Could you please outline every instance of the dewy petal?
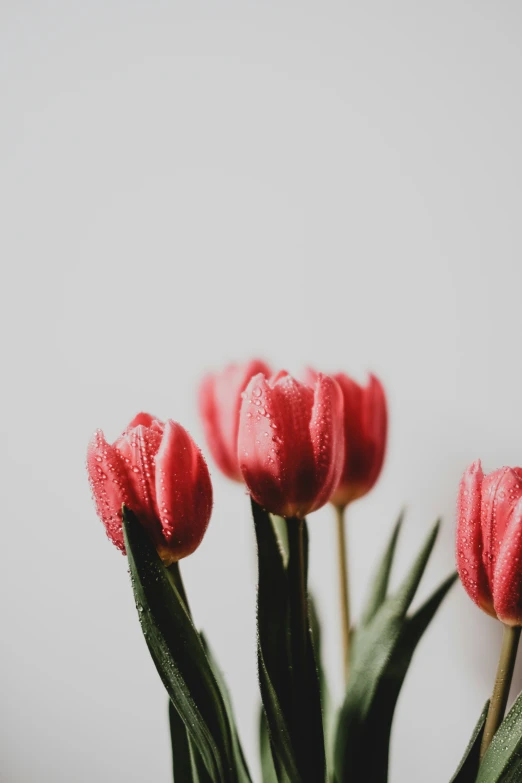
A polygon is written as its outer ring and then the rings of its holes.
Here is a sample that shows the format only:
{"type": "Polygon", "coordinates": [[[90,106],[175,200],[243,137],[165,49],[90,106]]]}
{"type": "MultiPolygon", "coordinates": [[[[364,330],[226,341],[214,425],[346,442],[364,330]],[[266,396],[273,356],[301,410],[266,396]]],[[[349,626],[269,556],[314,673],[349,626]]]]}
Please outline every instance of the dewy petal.
{"type": "Polygon", "coordinates": [[[155,457],[161,442],[162,434],[155,429],[140,424],[132,429],[127,428],[124,434],[115,442],[114,447],[126,464],[129,476],[134,488],[134,492],[140,504],[140,511],[143,521],[147,521],[154,526],[158,515],[155,494],[155,457]]]}
{"type": "Polygon", "coordinates": [[[504,467],[484,477],[482,488],[482,530],[484,545],[483,560],[490,584],[494,593],[494,572],[499,549],[512,511],[522,492],[522,482],[519,474],[509,467],[504,467]]]}
{"type": "Polygon", "coordinates": [[[331,465],[329,460],[334,453],[335,444],[342,435],[339,417],[327,406],[335,404],[338,415],[342,406],[340,394],[332,380],[322,380],[319,385],[314,418],[314,389],[297,381],[283,371],[267,381],[262,374],[253,378],[245,392],[241,412],[239,439],[239,458],[243,476],[251,494],[257,502],[272,512],[288,517],[295,516],[301,517],[324,502],[323,497],[329,496],[339,473],[340,450],[335,450],[335,465],[331,465]],[[335,433],[333,422],[334,418],[337,423],[335,433]],[[331,437],[332,449],[327,443],[331,437]]]}
{"type": "Polygon", "coordinates": [[[519,492],[518,499],[510,512],[508,524],[505,530],[495,566],[493,596],[494,594],[494,607],[500,620],[509,625],[522,625],[522,498],[519,492]]]}
{"type": "Polygon", "coordinates": [[[273,390],[262,373],[253,377],[244,392],[241,407],[238,440],[238,460],[243,477],[253,498],[260,504],[274,513],[283,514],[285,507],[286,480],[284,463],[282,459],[283,431],[283,424],[280,411],[275,404],[273,390]]]}
{"type": "Polygon", "coordinates": [[[491,588],[483,561],[483,539],[481,521],[483,474],[480,460],[476,460],[465,472],[460,483],[457,505],[457,521],[456,542],[457,568],[463,586],[470,597],[478,606],[491,615],[495,616],[491,588]]]}
{"type": "Polygon", "coordinates": [[[269,383],[272,388],[276,383],[282,379],[286,378],[291,377],[287,370],[282,369],[284,370],[280,370],[269,378],[269,383]]]}
{"type": "Polygon", "coordinates": [[[310,433],[315,461],[315,480],[318,490],[310,511],[316,510],[328,502],[339,482],[343,467],[344,459],[343,395],[339,385],[332,377],[318,374],[314,390],[314,401],[310,424],[310,433]]]}
{"type": "Polygon", "coordinates": [[[208,526],[212,508],[212,488],[207,466],[201,452],[185,429],[170,419],[166,424],[162,441],[156,457],[156,494],[162,530],[162,534],[156,543],[160,555],[167,565],[192,553],[200,543],[208,526]]]}
{"type": "Polygon", "coordinates": [[[152,428],[161,433],[163,432],[164,424],[150,414],[143,412],[139,412],[134,418],[127,427],[124,434],[128,433],[140,425],[148,428],[152,428]]]}
{"type": "Polygon", "coordinates": [[[140,511],[140,505],[135,495],[132,483],[129,478],[125,463],[114,447],[107,443],[101,430],[97,430],[88,445],[87,458],[87,468],[93,496],[98,515],[104,524],[108,537],[121,551],[125,551],[122,523],[122,505],[124,504],[137,513],[140,511]]]}
{"type": "Polygon", "coordinates": [[[316,463],[310,427],[314,402],[314,392],[312,388],[299,382],[286,373],[282,372],[269,382],[271,387],[275,420],[278,430],[277,440],[278,448],[274,449],[279,466],[280,484],[285,501],[285,516],[305,516],[312,508],[318,489],[318,480],[316,472],[316,463]]]}

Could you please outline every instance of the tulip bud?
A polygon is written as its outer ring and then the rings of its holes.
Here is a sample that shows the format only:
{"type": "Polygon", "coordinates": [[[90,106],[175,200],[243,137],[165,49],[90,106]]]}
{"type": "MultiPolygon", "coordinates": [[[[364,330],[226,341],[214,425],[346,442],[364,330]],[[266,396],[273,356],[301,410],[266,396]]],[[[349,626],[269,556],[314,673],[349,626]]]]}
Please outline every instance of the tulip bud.
{"type": "Polygon", "coordinates": [[[504,467],[484,477],[480,461],[476,460],[465,472],[460,484],[457,508],[458,513],[456,541],[457,567],[461,581],[467,593],[478,606],[507,625],[522,626],[522,468],[504,467]]]}
{"type": "Polygon", "coordinates": [[[258,373],[271,374],[266,364],[259,360],[252,360],[242,365],[230,364],[219,373],[210,373],[202,379],[199,392],[199,405],[208,447],[217,466],[230,479],[242,482],[242,477],[238,461],[238,453],[237,449],[241,396],[251,378],[258,373]]]}
{"type": "Polygon", "coordinates": [[[202,454],[190,436],[181,425],[171,420],[164,424],[148,414],[139,413],[113,445],[107,443],[101,430],[96,431],[88,446],[87,467],[97,512],[105,527],[108,537],[121,551],[125,552],[122,524],[122,505],[133,511],[148,531],[164,564],[169,565],[192,553],[200,544],[209,522],[212,506],[212,488],[207,467],[202,454]]]}
{"type": "Polygon", "coordinates": [[[338,483],[342,468],[344,438],[342,426],[342,393],[336,381],[319,373],[313,388],[297,381],[284,371],[269,380],[262,374],[255,375],[246,388],[241,405],[238,450],[241,471],[250,493],[256,502],[272,513],[287,517],[301,517],[319,508],[327,502],[338,483]]]}
{"type": "MultiPolygon", "coordinates": [[[[385,452],[387,432],[387,409],[385,393],[381,383],[375,376],[370,375],[368,386],[362,387],[342,372],[332,376],[341,387],[344,404],[344,421],[345,449],[342,472],[339,484],[330,501],[335,505],[342,507],[366,494],[375,484],[382,468],[385,452]]],[[[317,377],[317,372],[308,369],[308,380],[317,377]]]]}

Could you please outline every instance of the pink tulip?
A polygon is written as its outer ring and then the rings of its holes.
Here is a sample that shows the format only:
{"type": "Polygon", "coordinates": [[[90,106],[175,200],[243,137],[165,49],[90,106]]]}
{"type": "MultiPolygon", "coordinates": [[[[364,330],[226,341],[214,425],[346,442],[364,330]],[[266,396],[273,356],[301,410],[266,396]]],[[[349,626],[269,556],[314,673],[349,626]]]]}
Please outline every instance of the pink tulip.
{"type": "Polygon", "coordinates": [[[231,364],[218,373],[209,373],[202,381],[199,394],[199,402],[200,412],[209,449],[216,464],[228,478],[242,482],[242,478],[237,455],[237,448],[241,395],[252,377],[260,372],[269,375],[270,371],[266,364],[259,360],[253,360],[241,365],[231,364]]]}
{"type": "Polygon", "coordinates": [[[458,513],[456,543],[457,567],[463,586],[473,601],[487,613],[499,619],[507,625],[522,626],[522,468],[504,467],[485,476],[478,459],[465,472],[461,481],[458,498],[458,513]]]}
{"type": "Polygon", "coordinates": [[[238,446],[239,461],[242,474],[250,493],[256,502],[271,512],[286,517],[302,517],[326,504],[338,483],[342,469],[344,439],[342,425],[342,392],[333,378],[319,374],[313,388],[297,381],[284,371],[269,380],[261,373],[253,377],[245,390],[241,407],[238,446]]]}
{"type": "MultiPolygon", "coordinates": [[[[382,469],[386,445],[387,431],[387,409],[385,393],[382,384],[374,375],[370,375],[367,386],[361,386],[344,373],[332,375],[341,388],[344,402],[344,421],[345,449],[342,472],[339,484],[330,501],[341,508],[369,492],[376,482],[382,469]]],[[[308,370],[308,379],[317,378],[317,372],[308,370]]]]}
{"type": "Polygon", "coordinates": [[[133,511],[148,530],[162,560],[168,565],[192,553],[200,544],[209,522],[212,506],[212,488],[207,467],[202,454],[190,436],[181,425],[169,419],[165,424],[145,413],[139,413],[113,445],[107,443],[101,430],[96,431],[88,446],[87,467],[97,512],[105,527],[109,538],[121,551],[125,551],[122,527],[122,504],[133,511]]]}

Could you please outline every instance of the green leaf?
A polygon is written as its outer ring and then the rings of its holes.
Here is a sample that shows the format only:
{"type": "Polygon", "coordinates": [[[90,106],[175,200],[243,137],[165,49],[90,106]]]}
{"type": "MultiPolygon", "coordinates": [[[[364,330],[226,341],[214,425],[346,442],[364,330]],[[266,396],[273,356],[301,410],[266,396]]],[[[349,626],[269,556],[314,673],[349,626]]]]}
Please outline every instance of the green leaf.
{"type": "Polygon", "coordinates": [[[489,699],[483,709],[480,717],[475,727],[463,757],[450,783],[475,783],[477,775],[479,764],[480,747],[489,705],[489,699]]]}
{"type": "Polygon", "coordinates": [[[226,710],[220,691],[198,634],[192,623],[182,600],[160,559],[146,531],[132,512],[124,507],[123,514],[123,528],[132,584],[142,629],[153,660],[172,701],[187,730],[191,741],[199,753],[213,783],[236,783],[237,777],[233,764],[232,739],[230,735],[226,710]]]}
{"type": "Polygon", "coordinates": [[[308,556],[308,533],[306,520],[287,519],[287,530],[290,555],[287,568],[289,589],[293,710],[290,728],[295,753],[303,780],[318,783],[326,778],[326,762],[319,678],[310,626],[309,607],[307,588],[308,556]],[[301,613],[304,608],[306,625],[304,630],[301,613]],[[304,588],[305,607],[301,605],[304,588]]]}
{"type": "Polygon", "coordinates": [[[440,526],[440,521],[437,521],[432,530],[428,535],[426,541],[412,567],[409,573],[399,588],[395,596],[392,600],[396,603],[398,611],[398,616],[404,617],[413,599],[423,574],[437,537],[440,526]]]}
{"type": "Polygon", "coordinates": [[[392,565],[398,538],[404,517],[404,510],[399,516],[392,533],[385,551],[375,574],[366,604],[361,617],[361,626],[366,626],[372,619],[386,598],[391,570],[392,565]]]}
{"type": "Polygon", "coordinates": [[[301,782],[290,734],[289,722],[291,714],[291,674],[288,626],[289,618],[288,580],[279,541],[269,514],[252,500],[252,510],[258,550],[258,585],[257,608],[258,648],[258,671],[262,701],[266,716],[272,751],[275,755],[274,764],[284,769],[292,781],[301,782]]]}
{"type": "Polygon", "coordinates": [[[343,705],[340,713],[335,745],[335,770],[338,783],[349,783],[360,780],[370,780],[374,783],[385,783],[387,776],[387,760],[389,736],[385,730],[381,738],[383,747],[376,745],[374,734],[377,726],[381,725],[379,719],[380,710],[388,710],[390,722],[401,685],[416,645],[429,620],[449,587],[449,579],[434,595],[411,621],[406,619],[407,612],[423,574],[436,539],[439,526],[437,522],[432,530],[408,574],[395,594],[385,599],[366,626],[356,631],[357,643],[352,662],[350,678],[343,705]],[[373,775],[373,764],[378,767],[373,775]]]}
{"type": "Polygon", "coordinates": [[[477,783],[500,783],[500,781],[510,780],[509,775],[515,774],[512,769],[519,769],[522,756],[522,693],[517,699],[497,731],[480,765],[477,779],[477,783]]]}
{"type": "Polygon", "coordinates": [[[169,699],[169,719],[172,751],[173,773],[174,783],[193,783],[194,781],[190,748],[186,728],[177,711],[169,699]]]}
{"type": "MultiPolygon", "coordinates": [[[[306,646],[299,655],[296,639],[291,636],[292,618],[296,618],[299,607],[294,602],[294,593],[290,589],[289,575],[285,567],[284,553],[269,514],[253,501],[252,506],[258,549],[258,605],[257,614],[258,636],[258,666],[261,694],[267,722],[276,773],[281,782],[286,777],[293,783],[319,783],[325,779],[326,771],[319,682],[310,629],[307,629],[306,646]],[[298,701],[302,709],[297,708],[298,701]]],[[[306,572],[307,554],[307,540],[306,523],[302,522],[304,543],[303,552],[306,572]]],[[[288,559],[288,568],[295,568],[295,563],[288,559]]]]}
{"type": "Polygon", "coordinates": [[[364,743],[375,748],[366,768],[369,780],[386,781],[388,777],[389,745],[393,718],[398,698],[417,645],[445,596],[457,578],[457,574],[451,574],[411,618],[406,618],[395,647],[379,681],[372,704],[367,714],[364,729],[364,743]]]}
{"type": "Polygon", "coordinates": [[[259,744],[262,778],[262,783],[278,783],[278,777],[275,768],[270,745],[270,740],[266,718],[264,711],[261,707],[259,714],[259,744]]]}
{"type": "Polygon", "coordinates": [[[288,581],[278,540],[269,514],[252,500],[252,507],[258,551],[258,575],[257,620],[259,639],[262,648],[264,663],[269,674],[272,685],[278,696],[282,710],[289,715],[291,702],[290,687],[290,656],[288,627],[289,615],[288,581]]]}
{"type": "Polygon", "coordinates": [[[238,773],[238,783],[252,783],[245,757],[242,748],[239,737],[230,694],[222,672],[213,654],[204,634],[200,631],[200,637],[215,676],[216,680],[221,692],[226,709],[232,738],[235,766],[238,773]]]}
{"type": "Polygon", "coordinates": [[[513,764],[501,778],[500,783],[521,783],[522,779],[522,759],[518,758],[513,764]]]}
{"type": "Polygon", "coordinates": [[[186,729],[184,724],[171,701],[169,699],[169,719],[171,738],[174,783],[212,783],[205,766],[202,761],[200,754],[196,751],[186,729]]]}
{"type": "MultiPolygon", "coordinates": [[[[258,645],[258,661],[261,696],[267,720],[271,742],[271,746],[275,755],[274,764],[278,770],[283,770],[293,783],[302,783],[302,778],[298,770],[287,722],[282,710],[275,690],[272,685],[264,660],[261,645],[258,645]]],[[[279,780],[284,779],[278,772],[279,780]]]]}
{"type": "Polygon", "coordinates": [[[317,666],[318,671],[325,740],[327,764],[327,769],[330,771],[333,759],[334,727],[333,711],[331,698],[325,671],[322,661],[322,639],[321,626],[316,604],[313,596],[309,593],[308,597],[309,603],[309,613],[312,638],[317,666]]]}

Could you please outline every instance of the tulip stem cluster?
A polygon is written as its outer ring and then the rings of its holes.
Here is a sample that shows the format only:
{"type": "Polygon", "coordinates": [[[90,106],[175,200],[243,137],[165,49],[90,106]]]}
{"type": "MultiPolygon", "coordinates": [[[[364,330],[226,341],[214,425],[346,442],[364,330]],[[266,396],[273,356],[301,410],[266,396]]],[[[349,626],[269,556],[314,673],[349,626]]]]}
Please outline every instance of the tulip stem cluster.
{"type": "Polygon", "coordinates": [[[496,678],[484,729],[480,752],[480,759],[484,756],[492,740],[504,717],[515,664],[521,629],[520,627],[504,625],[503,638],[496,678]]]}
{"type": "Polygon", "coordinates": [[[347,553],[347,547],[345,523],[345,506],[336,506],[335,507],[336,514],[338,546],[339,572],[340,606],[343,650],[343,660],[345,683],[347,683],[349,678],[350,652],[350,627],[351,623],[347,553]]]}

